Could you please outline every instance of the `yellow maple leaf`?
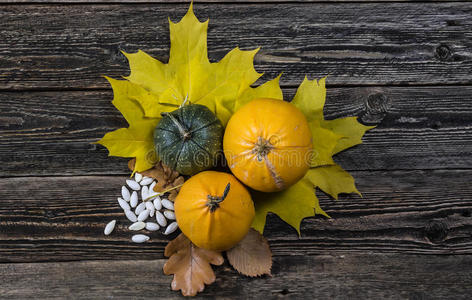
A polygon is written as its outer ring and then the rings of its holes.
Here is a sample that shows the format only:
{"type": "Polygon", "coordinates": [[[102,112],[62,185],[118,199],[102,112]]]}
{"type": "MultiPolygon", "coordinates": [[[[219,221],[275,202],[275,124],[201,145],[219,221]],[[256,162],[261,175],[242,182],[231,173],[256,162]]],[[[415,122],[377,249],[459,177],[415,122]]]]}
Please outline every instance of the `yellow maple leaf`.
{"type": "Polygon", "coordinates": [[[344,150],[354,146],[362,143],[362,136],[369,130],[375,128],[375,126],[367,126],[362,124],[357,121],[357,117],[347,117],[331,120],[324,120],[320,123],[322,127],[331,131],[341,136],[341,138],[334,149],[333,154],[336,154],[344,150]]]}
{"type": "Polygon", "coordinates": [[[315,215],[315,213],[324,215],[327,217],[329,216],[321,209],[312,184],[308,179],[304,178],[287,189],[279,192],[271,193],[253,192],[252,194],[255,204],[256,214],[252,224],[252,227],[261,233],[263,233],[266,221],[266,215],[270,212],[274,213],[287,223],[296,229],[300,235],[300,224],[303,219],[315,215]]]}
{"type": "Polygon", "coordinates": [[[210,63],[207,52],[207,35],[208,21],[200,23],[193,13],[192,4],[189,10],[179,23],[174,23],[169,20],[171,44],[169,62],[165,64],[142,51],[135,53],[124,53],[129,62],[131,73],[122,80],[109,79],[115,95],[113,102],[125,117],[130,126],[107,134],[98,142],[108,148],[110,155],[125,157],[136,157],[135,171],[141,172],[152,167],[155,162],[155,153],[153,143],[152,133],[163,112],[173,111],[183,105],[193,103],[205,105],[217,115],[225,125],[232,114],[242,105],[258,97],[266,97],[282,99],[282,92],[279,85],[280,76],[255,88],[250,87],[261,75],[254,70],[253,60],[258,49],[247,51],[236,48],[231,51],[220,61],[216,63],[210,63]]]}
{"type": "Polygon", "coordinates": [[[313,141],[313,156],[310,169],[304,178],[286,190],[280,192],[267,194],[261,193],[254,193],[254,198],[256,214],[252,227],[262,233],[265,225],[267,213],[271,212],[277,214],[280,218],[293,227],[300,233],[300,224],[303,219],[318,214],[329,217],[321,208],[315,193],[317,187],[337,200],[339,193],[356,193],[361,195],[355,186],[353,177],[333,161],[332,156],[337,153],[348,148],[361,143],[361,139],[365,132],[373,127],[360,124],[355,117],[349,117],[328,121],[324,120],[323,111],[326,95],[325,78],[309,81],[306,77],[300,85],[291,103],[301,110],[305,115],[309,124],[313,141]]]}
{"type": "Polygon", "coordinates": [[[291,103],[293,104],[304,113],[307,120],[310,124],[314,120],[320,121],[324,119],[323,114],[323,110],[325,103],[326,95],[326,91],[325,84],[326,76],[318,81],[316,80],[309,80],[306,76],[298,88],[296,93],[291,103]]]}
{"type": "Polygon", "coordinates": [[[141,172],[150,168],[156,163],[156,159],[153,142],[153,131],[159,119],[157,118],[144,118],[144,113],[138,103],[132,99],[139,96],[144,92],[141,88],[129,82],[125,81],[116,80],[106,77],[112,86],[114,93],[114,98],[112,102],[117,109],[122,113],[129,125],[129,128],[121,128],[107,134],[100,140],[97,143],[106,147],[109,151],[109,155],[123,157],[136,157],[135,171],[141,172]]]}
{"type": "MultiPolygon", "coordinates": [[[[114,92],[113,104],[120,110],[129,124],[129,128],[124,128],[108,133],[98,142],[109,149],[110,155],[126,157],[136,157],[135,171],[143,171],[152,167],[155,162],[155,154],[152,133],[163,112],[172,111],[185,104],[196,103],[205,105],[217,115],[224,125],[238,108],[255,98],[261,97],[282,99],[282,92],[279,86],[280,76],[255,88],[250,87],[261,75],[254,70],[253,61],[258,49],[245,51],[235,48],[217,63],[210,63],[207,51],[207,35],[208,21],[199,23],[190,4],[189,10],[179,23],[169,21],[171,45],[169,61],[166,65],[142,51],[133,54],[123,53],[128,58],[131,72],[129,76],[122,80],[109,79],[114,92]]],[[[254,193],[256,216],[253,226],[262,233],[268,211],[275,213],[299,232],[300,223],[303,218],[317,214],[327,215],[320,207],[314,191],[315,186],[336,199],[339,193],[358,192],[351,176],[333,161],[332,155],[360,143],[365,132],[372,127],[365,126],[357,122],[356,118],[351,117],[334,120],[324,120],[323,111],[326,95],[325,78],[310,81],[306,77],[299,87],[292,103],[306,115],[313,137],[313,158],[311,162],[311,168],[303,179],[285,191],[270,194],[254,193]]]]}
{"type": "Polygon", "coordinates": [[[340,166],[335,164],[336,165],[325,166],[321,167],[313,168],[309,170],[304,178],[308,180],[315,186],[319,188],[324,192],[332,196],[333,198],[338,199],[338,195],[341,193],[355,193],[361,196],[360,192],[359,192],[355,186],[354,179],[347,171],[343,170],[340,166]]]}
{"type": "Polygon", "coordinates": [[[210,63],[207,53],[207,35],[208,21],[200,23],[193,13],[192,5],[179,23],[169,21],[171,44],[169,62],[165,64],[140,51],[133,54],[125,54],[129,61],[131,73],[126,79],[143,87],[155,96],[136,99],[143,107],[146,117],[159,117],[162,110],[162,105],[178,108],[183,103],[201,104],[206,106],[216,114],[225,125],[233,112],[242,105],[257,97],[268,97],[282,99],[282,93],[278,83],[279,77],[256,88],[249,87],[262,75],[255,71],[253,64],[254,57],[259,49],[247,51],[236,48],[232,50],[220,61],[216,63],[210,63]]]}

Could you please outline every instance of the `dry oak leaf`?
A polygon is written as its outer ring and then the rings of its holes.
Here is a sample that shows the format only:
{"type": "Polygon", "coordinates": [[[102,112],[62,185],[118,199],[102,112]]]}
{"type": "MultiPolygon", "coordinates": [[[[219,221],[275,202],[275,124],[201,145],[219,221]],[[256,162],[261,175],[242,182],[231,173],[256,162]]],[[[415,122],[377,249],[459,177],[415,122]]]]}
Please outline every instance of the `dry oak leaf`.
{"type": "Polygon", "coordinates": [[[272,254],[267,240],[257,231],[251,228],[245,238],[234,247],[227,251],[227,256],[230,263],[238,272],[244,275],[252,277],[260,276],[264,274],[271,275],[272,259],[272,254]]]}
{"type": "MultiPolygon", "coordinates": [[[[184,177],[161,162],[158,162],[154,167],[145,171],[141,172],[142,175],[155,179],[157,182],[154,188],[154,192],[162,192],[183,184],[185,180],[184,177]]],[[[177,195],[180,188],[176,188],[168,192],[169,194],[168,199],[173,201],[177,195]]],[[[134,170],[136,160],[133,159],[128,162],[128,166],[130,170],[134,170]]]]}
{"type": "Polygon", "coordinates": [[[177,238],[169,242],[165,249],[164,255],[170,259],[164,265],[163,270],[165,275],[175,275],[171,284],[172,290],[180,290],[184,296],[195,296],[198,292],[202,292],[205,286],[214,282],[216,277],[212,269],[211,264],[216,265],[221,265],[224,261],[223,257],[220,252],[198,248],[184,235],[180,234],[177,238]]]}

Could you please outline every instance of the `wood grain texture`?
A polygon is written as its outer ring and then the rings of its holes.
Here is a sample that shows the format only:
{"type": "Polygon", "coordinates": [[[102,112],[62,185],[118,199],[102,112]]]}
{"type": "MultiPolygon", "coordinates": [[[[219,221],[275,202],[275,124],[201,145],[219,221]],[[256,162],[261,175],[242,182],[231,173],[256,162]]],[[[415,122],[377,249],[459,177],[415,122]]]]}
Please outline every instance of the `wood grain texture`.
{"type": "MultiPolygon", "coordinates": [[[[367,88],[329,88],[325,113],[328,119],[356,115],[366,124],[379,124],[377,128],[367,133],[362,144],[336,156],[336,160],[345,168],[351,170],[467,168],[472,167],[472,136],[471,127],[472,109],[469,103],[472,87],[411,87],[407,88],[385,87],[367,88]]],[[[112,91],[70,92],[48,92],[0,93],[0,108],[2,112],[0,119],[0,163],[1,176],[52,175],[56,174],[75,175],[110,174],[124,174],[128,172],[125,158],[108,157],[108,152],[103,146],[90,144],[101,138],[105,133],[127,125],[120,113],[111,105],[112,91]]],[[[291,99],[296,90],[287,88],[285,99],[291,99]]]]}
{"type": "MultiPolygon", "coordinates": [[[[469,299],[472,289],[471,256],[433,256],[396,254],[382,255],[370,253],[359,254],[347,253],[332,253],[327,255],[307,256],[298,255],[290,256],[279,256],[274,258],[273,276],[253,279],[239,275],[227,264],[215,268],[217,280],[195,298],[202,299],[213,297],[228,299],[258,299],[263,298],[310,299],[314,298],[327,299],[469,299]]],[[[114,262],[100,261],[29,264],[0,264],[0,277],[4,279],[0,288],[0,299],[143,299],[181,299],[180,293],[171,291],[170,286],[171,278],[162,274],[163,259],[148,261],[137,256],[134,260],[114,262]]]]}
{"type": "MultiPolygon", "coordinates": [[[[301,237],[278,217],[270,214],[265,232],[274,254],[273,277],[249,279],[238,274],[226,263],[216,269],[217,279],[199,298],[380,299],[469,299],[472,291],[472,131],[472,85],[472,7],[469,2],[431,3],[393,1],[307,0],[273,0],[210,0],[195,5],[196,14],[202,21],[210,16],[209,53],[212,61],[217,61],[235,46],[247,49],[263,46],[254,63],[266,80],[282,73],[285,98],[290,99],[304,76],[321,77],[328,74],[328,99],[325,112],[328,119],[357,115],[362,122],[379,126],[366,135],[363,144],[337,156],[336,161],[351,171],[364,198],[344,194],[338,202],[317,191],[321,205],[332,218],[316,217],[303,220],[301,237]]],[[[111,103],[112,93],[102,74],[118,78],[130,72],[121,50],[132,52],[141,49],[164,61],[168,60],[169,42],[167,16],[177,22],[189,7],[187,1],[142,0],[0,0],[0,92],[0,299],[115,299],[182,298],[170,289],[171,278],[162,274],[164,247],[171,238],[154,231],[149,242],[137,245],[130,241],[129,223],[116,202],[127,174],[126,159],[109,157],[103,147],[90,144],[107,132],[128,125],[111,103]],[[103,236],[104,224],[117,218],[117,227],[110,236],[103,236]]]]}
{"type": "MultiPolygon", "coordinates": [[[[131,4],[136,5],[140,4],[147,5],[151,3],[180,4],[188,4],[190,0],[0,0],[0,4],[21,4],[25,3],[26,5],[31,4],[63,4],[61,3],[70,4],[104,4],[102,3],[111,4],[131,4]]],[[[227,3],[231,4],[238,3],[248,4],[255,3],[288,3],[292,2],[297,3],[319,3],[334,2],[338,3],[347,2],[359,2],[359,0],[192,0],[193,3],[227,3]]],[[[362,2],[419,2],[416,0],[365,0],[362,2]]],[[[428,2],[465,2],[468,0],[431,0],[428,2]]]]}
{"type": "MultiPolygon", "coordinates": [[[[330,76],[330,85],[361,85],[472,84],[472,6],[468,3],[303,3],[293,4],[285,3],[276,5],[198,4],[195,10],[200,19],[212,18],[209,30],[209,51],[211,59],[218,60],[232,48],[239,45],[243,50],[263,46],[256,60],[256,68],[270,78],[285,70],[284,86],[298,85],[306,74],[312,77],[330,76]]],[[[187,4],[176,5],[150,4],[146,5],[75,5],[71,6],[9,5],[0,8],[1,27],[0,34],[0,90],[42,89],[85,89],[107,87],[100,76],[105,74],[117,77],[128,74],[127,63],[120,50],[131,52],[141,49],[164,61],[168,58],[169,42],[167,16],[177,22],[187,10],[187,4]]]]}
{"type": "MultiPolygon", "coordinates": [[[[432,254],[472,254],[472,187],[469,182],[472,177],[472,170],[456,171],[434,171],[352,172],[364,197],[345,195],[338,201],[331,200],[319,192],[321,205],[332,218],[319,217],[306,219],[301,226],[302,237],[298,238],[294,230],[274,216],[270,216],[265,233],[275,255],[305,255],[328,254],[334,251],[348,251],[352,253],[365,253],[371,251],[387,253],[432,254]]],[[[122,176],[107,176],[103,177],[87,176],[73,177],[28,177],[0,179],[0,187],[2,203],[0,209],[0,262],[70,261],[75,260],[105,259],[109,260],[132,259],[138,256],[144,259],[158,259],[162,257],[164,248],[169,239],[157,232],[151,234],[151,240],[145,244],[134,244],[130,242],[132,233],[126,228],[130,225],[116,201],[126,177],[122,176]],[[104,225],[112,219],[118,220],[115,230],[110,236],[103,236],[104,225]]]]}
{"type": "MultiPolygon", "coordinates": [[[[469,104],[472,87],[376,87],[354,88],[329,88],[325,113],[327,119],[349,116],[359,116],[360,120],[368,124],[378,124],[377,128],[367,133],[362,144],[336,156],[336,160],[345,168],[350,170],[471,168],[472,164],[472,133],[471,128],[472,108],[469,104]]],[[[124,174],[128,172],[125,158],[108,157],[108,152],[103,146],[91,144],[108,132],[127,125],[124,119],[111,103],[112,91],[51,92],[0,92],[0,140],[0,176],[50,175],[59,174],[71,175],[124,174]]],[[[285,99],[292,99],[295,89],[286,89],[285,99]]]]}

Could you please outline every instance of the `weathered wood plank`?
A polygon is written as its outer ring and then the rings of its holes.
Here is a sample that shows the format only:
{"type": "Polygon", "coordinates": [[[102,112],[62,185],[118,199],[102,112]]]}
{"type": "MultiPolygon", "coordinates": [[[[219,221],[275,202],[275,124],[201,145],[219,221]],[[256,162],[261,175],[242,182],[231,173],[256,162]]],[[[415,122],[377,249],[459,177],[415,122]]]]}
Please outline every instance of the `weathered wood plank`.
{"type": "MultiPolygon", "coordinates": [[[[333,118],[356,115],[366,122],[380,125],[375,129],[367,133],[363,144],[337,156],[338,162],[344,167],[351,170],[384,169],[415,169],[468,168],[472,167],[472,134],[470,121],[472,117],[472,108],[469,103],[472,92],[472,87],[415,87],[329,88],[325,113],[327,118],[333,118]]],[[[89,144],[96,141],[107,132],[127,125],[121,115],[111,104],[112,91],[104,91],[76,92],[6,92],[0,93],[0,164],[1,176],[50,175],[58,174],[79,175],[102,174],[126,174],[126,159],[108,157],[105,147],[89,144]]],[[[286,99],[291,99],[294,89],[286,89],[286,99]]]]}
{"type": "MultiPolygon", "coordinates": [[[[391,253],[434,254],[472,254],[472,187],[470,183],[472,171],[444,171],[353,172],[364,198],[351,195],[342,197],[339,201],[330,200],[319,191],[321,205],[333,219],[319,217],[306,219],[302,225],[302,235],[300,239],[294,230],[274,216],[270,217],[265,233],[276,255],[298,254],[303,255],[328,254],[335,250],[364,253],[368,251],[391,253]]],[[[130,240],[132,232],[127,229],[130,223],[123,214],[116,201],[126,176],[110,176],[102,177],[86,176],[82,177],[20,177],[0,180],[1,201],[0,214],[0,262],[64,261],[90,259],[133,259],[137,256],[143,259],[158,259],[162,257],[164,247],[169,239],[157,232],[151,234],[151,241],[145,244],[133,244],[130,240]],[[118,220],[114,233],[107,237],[103,235],[104,225],[112,219],[118,220]]]]}
{"type": "MultiPolygon", "coordinates": [[[[189,0],[44,0],[0,0],[0,4],[36,4],[34,3],[43,4],[54,4],[58,3],[77,4],[101,4],[105,3],[110,4],[122,4],[120,3],[129,4],[143,4],[145,5],[151,3],[179,4],[183,3],[188,4],[189,0]]],[[[358,2],[358,0],[193,0],[192,3],[242,3],[246,4],[255,3],[275,3],[279,2],[286,3],[292,2],[299,3],[316,3],[323,2],[321,3],[332,2],[358,2]]],[[[415,0],[365,0],[362,2],[418,2],[415,0]]],[[[465,2],[468,0],[430,0],[430,2],[465,2]]]]}
{"type": "MultiPolygon", "coordinates": [[[[243,50],[263,46],[256,60],[256,68],[271,78],[286,70],[283,84],[290,86],[298,84],[306,74],[319,77],[330,74],[330,84],[345,85],[399,84],[403,85],[426,84],[472,84],[472,7],[467,3],[313,3],[288,4],[275,5],[200,4],[195,8],[200,19],[212,18],[209,33],[209,52],[212,59],[217,60],[238,44],[243,50]]],[[[61,89],[102,88],[107,85],[99,76],[106,74],[117,77],[128,74],[127,64],[120,50],[132,52],[142,49],[163,61],[167,61],[169,44],[167,15],[174,21],[182,17],[188,5],[150,5],[75,5],[71,6],[9,5],[0,8],[1,27],[0,34],[0,89],[7,90],[36,89],[61,89]]]]}
{"type": "MultiPolygon", "coordinates": [[[[216,297],[232,299],[280,298],[297,299],[310,299],[314,297],[325,299],[469,299],[472,291],[472,256],[443,256],[366,253],[362,254],[342,253],[332,253],[327,255],[307,256],[298,255],[290,256],[278,256],[274,257],[273,276],[253,279],[239,275],[227,264],[216,268],[217,281],[206,288],[197,298],[216,297]]],[[[0,297],[7,299],[65,299],[153,299],[157,298],[174,299],[181,298],[180,294],[170,290],[171,277],[163,275],[162,270],[164,259],[149,261],[138,260],[143,257],[136,256],[133,260],[112,262],[108,261],[93,261],[33,264],[0,264],[0,276],[2,280],[0,287],[0,297]]]]}

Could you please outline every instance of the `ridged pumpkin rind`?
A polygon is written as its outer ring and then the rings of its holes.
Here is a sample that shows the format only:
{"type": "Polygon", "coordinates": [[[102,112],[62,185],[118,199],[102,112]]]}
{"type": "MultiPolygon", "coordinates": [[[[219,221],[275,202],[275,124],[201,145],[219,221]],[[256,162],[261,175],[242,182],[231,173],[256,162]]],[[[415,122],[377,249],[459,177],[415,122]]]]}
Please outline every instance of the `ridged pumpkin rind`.
{"type": "Polygon", "coordinates": [[[174,204],[176,219],[181,231],[198,247],[211,250],[222,251],[226,250],[232,247],[242,240],[249,230],[255,215],[255,210],[253,202],[248,191],[233,175],[226,173],[214,171],[204,171],[188,179],[181,188],[174,204]],[[218,208],[212,212],[207,205],[208,199],[208,195],[221,197],[228,183],[230,183],[230,190],[225,200],[221,202],[218,208]]]}
{"type": "Polygon", "coordinates": [[[179,129],[169,116],[164,116],[157,125],[154,132],[154,141],[157,157],[165,164],[174,170],[184,175],[192,175],[204,170],[210,169],[216,165],[222,150],[222,140],[224,129],[220,120],[205,106],[197,104],[183,106],[183,107],[170,113],[180,122],[191,135],[188,139],[184,139],[179,129]]]}
{"type": "Polygon", "coordinates": [[[283,190],[294,184],[304,176],[308,170],[313,153],[312,144],[312,135],[305,115],[293,105],[286,101],[273,99],[255,99],[242,107],[232,116],[226,127],[223,143],[224,155],[233,174],[242,182],[253,189],[264,192],[273,192],[283,190]],[[272,148],[263,159],[259,159],[254,152],[254,148],[259,139],[269,141],[272,148]]]}

